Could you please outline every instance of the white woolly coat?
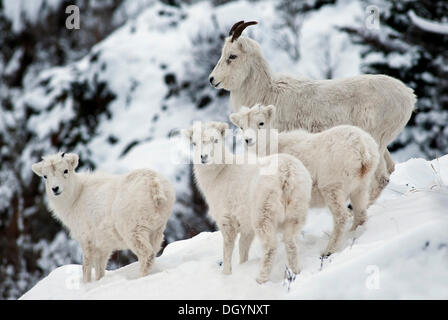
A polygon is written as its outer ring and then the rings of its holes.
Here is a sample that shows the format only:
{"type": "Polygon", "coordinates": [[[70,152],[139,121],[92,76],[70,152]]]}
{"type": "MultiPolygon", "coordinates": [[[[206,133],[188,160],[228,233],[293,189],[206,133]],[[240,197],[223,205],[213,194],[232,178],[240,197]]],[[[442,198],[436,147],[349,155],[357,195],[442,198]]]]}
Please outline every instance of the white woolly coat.
{"type": "Polygon", "coordinates": [[[311,207],[320,207],[325,206],[325,202],[321,196],[318,189],[324,189],[328,186],[333,186],[338,185],[348,197],[352,191],[360,187],[361,184],[370,183],[374,172],[379,160],[379,155],[377,143],[368,133],[357,127],[343,125],[345,126],[337,126],[319,133],[310,133],[303,130],[296,130],[289,132],[282,132],[278,134],[278,152],[282,152],[290,154],[300,159],[310,173],[313,179],[313,186],[318,187],[313,189],[311,207]],[[367,180],[365,176],[370,176],[367,180]]]}
{"type": "Polygon", "coordinates": [[[141,228],[148,228],[152,231],[164,229],[174,203],[175,194],[171,183],[161,175],[149,169],[141,169],[122,175],[116,175],[101,173],[77,173],[71,178],[76,179],[77,190],[74,197],[70,199],[62,199],[51,197],[49,203],[54,215],[68,227],[73,238],[77,240],[82,244],[89,240],[94,247],[109,251],[125,249],[129,249],[128,239],[141,228]]]}
{"type": "Polygon", "coordinates": [[[276,127],[280,130],[304,129],[311,132],[318,132],[339,125],[346,124],[358,126],[370,133],[378,143],[381,155],[389,143],[394,140],[403,129],[409,120],[415,104],[416,100],[413,90],[405,86],[400,80],[384,75],[363,75],[347,78],[327,80],[315,80],[272,73],[270,68],[262,53],[260,46],[256,41],[246,37],[240,37],[232,43],[229,36],[224,45],[223,55],[211,75],[218,81],[227,85],[231,93],[230,97],[233,111],[238,112],[242,105],[250,107],[258,103],[265,105],[273,105],[277,106],[276,127]],[[225,56],[236,50],[239,59],[244,59],[244,71],[238,67],[232,67],[234,63],[226,63],[225,56]],[[240,83],[235,87],[232,79],[239,79],[240,83]]]}
{"type": "MultiPolygon", "coordinates": [[[[209,213],[217,222],[219,226],[230,223],[234,224],[240,232],[247,233],[254,229],[255,222],[259,220],[259,212],[255,208],[255,203],[269,199],[272,192],[277,193],[277,197],[284,200],[282,207],[287,203],[288,197],[294,194],[296,198],[301,200],[304,206],[308,207],[312,182],[308,172],[301,162],[288,154],[279,154],[266,157],[261,161],[265,165],[273,161],[278,164],[277,174],[265,175],[260,174],[261,165],[249,164],[228,164],[194,165],[194,170],[196,181],[209,206],[209,213]]],[[[285,218],[284,212],[277,212],[275,217],[268,217],[268,220],[273,219],[276,228],[281,228],[285,218]]]]}

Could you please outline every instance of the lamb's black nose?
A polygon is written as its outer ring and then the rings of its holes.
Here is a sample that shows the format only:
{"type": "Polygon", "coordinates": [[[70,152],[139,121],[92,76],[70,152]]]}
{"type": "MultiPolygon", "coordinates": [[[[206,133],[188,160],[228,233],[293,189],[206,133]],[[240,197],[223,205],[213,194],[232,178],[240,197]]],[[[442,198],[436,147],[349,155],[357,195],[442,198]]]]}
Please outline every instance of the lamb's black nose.
{"type": "Polygon", "coordinates": [[[52,189],[54,193],[57,193],[59,189],[58,185],[57,187],[53,187],[52,189]]]}
{"type": "Polygon", "coordinates": [[[210,77],[209,80],[211,85],[212,84],[213,84],[214,77],[210,77]]]}
{"type": "Polygon", "coordinates": [[[207,160],[208,156],[209,155],[201,155],[201,160],[207,160]]]}
{"type": "Polygon", "coordinates": [[[252,139],[245,139],[245,142],[248,144],[252,142],[252,139]]]}

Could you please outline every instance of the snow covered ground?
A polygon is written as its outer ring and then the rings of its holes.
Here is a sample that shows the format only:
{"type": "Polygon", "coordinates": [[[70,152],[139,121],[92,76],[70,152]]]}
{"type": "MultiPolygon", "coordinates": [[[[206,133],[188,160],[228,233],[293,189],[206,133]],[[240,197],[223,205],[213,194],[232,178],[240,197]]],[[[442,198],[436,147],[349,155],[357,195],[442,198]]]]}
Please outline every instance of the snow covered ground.
{"type": "Polygon", "coordinates": [[[138,278],[138,267],[136,263],[108,272],[101,281],[82,285],[81,265],[68,265],[57,268],[24,295],[20,299],[334,299],[448,299],[448,155],[430,162],[420,159],[413,159],[397,165],[390,184],[378,202],[368,210],[369,220],[365,226],[346,238],[344,248],[324,262],[322,266],[319,257],[320,251],[324,249],[332,225],[330,213],[326,210],[311,210],[305,227],[300,237],[300,252],[302,271],[288,289],[283,280],[286,257],[283,246],[279,246],[273,271],[269,282],[259,286],[255,280],[260,260],[261,250],[259,242],[255,241],[250,252],[249,262],[238,265],[238,247],[234,253],[233,274],[228,276],[222,274],[220,264],[221,259],[222,241],[220,232],[202,233],[191,239],[171,243],[156,261],[151,274],[143,278],[138,278]]]}

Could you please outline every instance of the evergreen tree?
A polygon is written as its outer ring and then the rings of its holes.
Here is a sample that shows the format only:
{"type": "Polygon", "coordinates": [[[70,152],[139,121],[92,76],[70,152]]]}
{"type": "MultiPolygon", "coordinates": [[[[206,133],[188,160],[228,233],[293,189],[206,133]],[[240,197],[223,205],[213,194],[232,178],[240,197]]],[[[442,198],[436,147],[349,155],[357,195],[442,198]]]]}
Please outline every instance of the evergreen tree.
{"type": "MultiPolygon", "coordinates": [[[[419,1],[403,0],[381,0],[376,3],[380,12],[380,30],[370,30],[364,27],[346,27],[341,29],[350,34],[354,42],[365,46],[361,56],[364,60],[363,72],[367,73],[386,74],[402,80],[405,84],[414,89],[418,99],[415,112],[412,116],[407,128],[397,141],[389,149],[393,151],[414,142],[429,159],[448,153],[448,34],[429,30],[416,23],[412,16],[414,14],[419,17],[437,23],[447,23],[448,17],[448,2],[444,0],[423,0],[419,1]]],[[[371,1],[366,4],[371,5],[371,1]]]]}
{"type": "Polygon", "coordinates": [[[324,6],[335,4],[337,0],[307,0],[303,1],[291,0],[280,0],[276,8],[280,14],[281,21],[275,26],[278,31],[278,37],[277,41],[279,46],[282,50],[286,51],[292,60],[297,62],[300,58],[300,49],[299,51],[301,36],[301,30],[305,19],[308,14],[317,10],[324,6]]]}

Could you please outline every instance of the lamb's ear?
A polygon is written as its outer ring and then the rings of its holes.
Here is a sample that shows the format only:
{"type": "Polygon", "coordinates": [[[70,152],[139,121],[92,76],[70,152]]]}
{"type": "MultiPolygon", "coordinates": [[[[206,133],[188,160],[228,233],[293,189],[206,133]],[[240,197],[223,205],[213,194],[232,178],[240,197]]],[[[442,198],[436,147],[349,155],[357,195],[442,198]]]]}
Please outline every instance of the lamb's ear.
{"type": "Polygon", "coordinates": [[[65,158],[73,171],[76,167],[77,167],[79,162],[79,158],[77,154],[73,153],[65,153],[64,156],[64,160],[65,158]]]}
{"type": "Polygon", "coordinates": [[[35,174],[39,176],[43,176],[42,170],[43,168],[43,163],[44,165],[43,161],[41,161],[32,165],[32,170],[35,174]]]}
{"type": "Polygon", "coordinates": [[[224,137],[226,133],[226,131],[229,127],[227,123],[221,122],[212,122],[211,125],[213,127],[224,137]]]}
{"type": "Polygon", "coordinates": [[[193,129],[191,128],[187,129],[185,129],[181,130],[181,132],[182,136],[183,136],[191,141],[193,133],[193,129]]]}
{"type": "Polygon", "coordinates": [[[272,117],[275,113],[276,107],[273,105],[270,105],[263,107],[262,110],[263,113],[267,119],[271,119],[272,117]]]}
{"type": "Polygon", "coordinates": [[[241,115],[237,113],[231,113],[229,117],[230,121],[238,127],[241,127],[241,122],[240,124],[241,119],[241,115]]]}

